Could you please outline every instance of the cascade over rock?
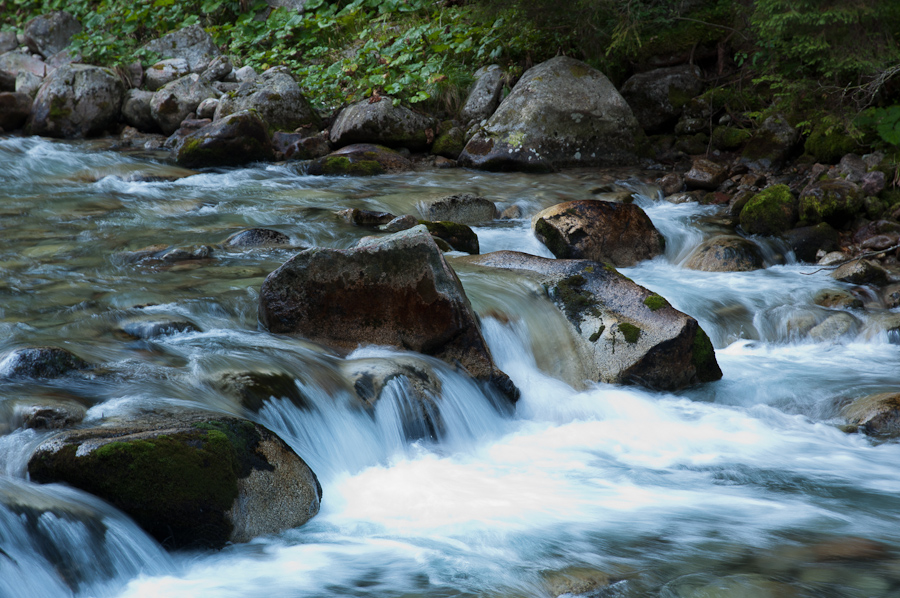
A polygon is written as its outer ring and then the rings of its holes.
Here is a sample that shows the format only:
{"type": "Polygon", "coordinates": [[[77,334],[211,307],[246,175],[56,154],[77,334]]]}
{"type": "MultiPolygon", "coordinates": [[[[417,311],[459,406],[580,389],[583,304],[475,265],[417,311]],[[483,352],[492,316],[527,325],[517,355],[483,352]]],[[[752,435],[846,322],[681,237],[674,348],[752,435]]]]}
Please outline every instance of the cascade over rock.
{"type": "Polygon", "coordinates": [[[63,482],[98,496],[131,516],[142,528],[168,548],[222,547],[227,542],[246,542],[259,535],[275,533],[301,525],[318,512],[322,492],[315,474],[295,452],[271,431],[255,423],[230,416],[208,412],[190,411],[181,413],[146,416],[141,419],[63,432],[44,441],[29,459],[28,470],[32,480],[42,483],[63,482]]]}
{"type": "MultiPolygon", "coordinates": [[[[512,251],[499,251],[475,257],[458,258],[469,264],[515,271],[537,282],[547,289],[548,296],[571,324],[571,331],[584,374],[591,381],[621,384],[635,384],[661,390],[676,390],[693,384],[717,380],[722,377],[711,342],[695,319],[671,307],[665,299],[618,273],[614,268],[587,260],[555,260],[512,251]]],[[[568,381],[577,385],[581,380],[568,381]]]]}
{"type": "Polygon", "coordinates": [[[474,378],[492,383],[511,400],[517,398],[518,391],[506,375],[496,367],[483,337],[476,317],[458,279],[425,227],[421,225],[386,237],[363,239],[355,248],[344,250],[313,248],[300,252],[267,277],[260,292],[259,321],[270,332],[298,335],[348,353],[362,344],[387,345],[434,356],[462,367],[474,378]]]}
{"type": "Polygon", "coordinates": [[[582,62],[571,58],[560,56],[540,64],[527,71],[482,128],[471,138],[459,158],[460,165],[492,170],[549,171],[563,167],[609,165],[635,162],[636,137],[643,134],[629,106],[605,75],[582,62]]]}

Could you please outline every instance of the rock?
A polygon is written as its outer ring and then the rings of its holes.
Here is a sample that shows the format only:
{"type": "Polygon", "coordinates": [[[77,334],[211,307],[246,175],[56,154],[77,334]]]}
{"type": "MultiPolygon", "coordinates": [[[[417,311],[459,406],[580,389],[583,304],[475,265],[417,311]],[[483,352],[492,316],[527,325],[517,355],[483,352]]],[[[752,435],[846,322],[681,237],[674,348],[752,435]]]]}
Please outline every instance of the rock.
{"type": "Polygon", "coordinates": [[[478,237],[472,229],[464,224],[442,221],[443,222],[422,221],[419,223],[424,225],[432,236],[436,238],[444,241],[454,250],[476,255],[480,252],[478,237]]]}
{"type": "MultiPolygon", "coordinates": [[[[572,326],[572,335],[585,378],[593,381],[618,384],[636,384],[660,390],[674,390],[693,384],[721,379],[722,374],[716,362],[712,344],[695,319],[672,308],[665,299],[619,274],[614,268],[586,260],[554,260],[511,251],[502,251],[464,259],[468,263],[518,272],[547,289],[548,296],[572,326]]],[[[581,379],[569,383],[582,384],[581,379]]]]}
{"type": "Polygon", "coordinates": [[[122,105],[121,114],[124,121],[131,126],[141,131],[150,132],[159,130],[156,121],[153,117],[151,109],[151,102],[154,96],[153,92],[136,89],[130,89],[125,94],[122,105]]]}
{"type": "Polygon", "coordinates": [[[851,258],[847,253],[836,250],[827,253],[818,260],[818,265],[824,266],[839,265],[843,262],[847,261],[851,258]]]}
{"type": "Polygon", "coordinates": [[[723,166],[705,158],[699,158],[694,160],[691,168],[684,176],[684,182],[688,189],[696,189],[715,190],[727,179],[728,173],[727,169],[723,166]]]}
{"type": "Polygon", "coordinates": [[[506,74],[499,65],[493,64],[478,69],[474,75],[475,81],[470,89],[465,102],[460,112],[460,119],[464,122],[481,121],[490,117],[500,104],[501,95],[506,78],[506,74]]]}
{"type": "Polygon", "coordinates": [[[203,119],[209,119],[210,121],[214,118],[215,112],[219,103],[219,98],[207,98],[198,105],[196,112],[198,118],[203,119]]]}
{"type": "Polygon", "coordinates": [[[176,147],[176,163],[189,168],[216,166],[234,166],[256,161],[264,161],[273,159],[273,153],[266,125],[255,112],[244,111],[227,116],[221,120],[216,121],[184,137],[176,147]]]}
{"type": "Polygon", "coordinates": [[[4,74],[4,88],[9,91],[14,91],[14,86],[18,73],[23,72],[28,72],[42,78],[47,76],[48,72],[47,66],[42,60],[27,53],[16,51],[12,51],[0,55],[0,74],[4,74]]]}
{"type": "Polygon", "coordinates": [[[763,575],[757,574],[739,574],[718,576],[699,574],[681,576],[665,585],[661,595],[682,598],[790,598],[797,595],[796,588],[786,583],[772,580],[763,575]]]}
{"type": "Polygon", "coordinates": [[[57,402],[46,404],[30,405],[16,409],[15,416],[22,420],[22,428],[44,430],[69,428],[82,422],[87,414],[85,407],[73,401],[57,402]]]}
{"type": "Polygon", "coordinates": [[[213,384],[218,390],[238,398],[242,407],[254,413],[258,413],[270,399],[289,399],[296,407],[309,410],[312,406],[308,398],[301,392],[294,377],[286,373],[274,371],[249,371],[247,372],[227,372],[218,377],[213,384]]]}
{"type": "Polygon", "coordinates": [[[202,101],[208,98],[219,96],[219,92],[213,88],[197,74],[192,74],[166,84],[155,93],[151,101],[151,115],[165,135],[170,135],[176,131],[184,120],[192,113],[194,113],[202,101]]]}
{"type": "Polygon", "coordinates": [[[657,69],[634,75],[625,82],[621,89],[622,96],[628,104],[641,127],[648,133],[655,132],[674,122],[681,116],[684,105],[704,90],[700,69],[694,65],[681,65],[673,67],[657,69]]]}
{"type": "Polygon", "coordinates": [[[31,97],[23,93],[9,92],[0,92],[0,128],[7,132],[17,130],[23,127],[31,111],[32,105],[32,101],[31,97]]]}
{"type": "Polygon", "coordinates": [[[555,205],[540,212],[532,218],[532,228],[538,238],[557,258],[570,259],[586,259],[602,263],[610,263],[616,266],[630,266],[661,254],[664,248],[664,239],[641,208],[633,204],[625,204],[592,200],[577,200],[555,205]]]}
{"type": "Polygon", "coordinates": [[[609,586],[611,582],[609,574],[595,569],[580,567],[568,567],[564,569],[544,574],[544,584],[550,596],[557,598],[564,595],[583,596],[597,596],[602,595],[603,590],[609,586]]]}
{"type": "Polygon", "coordinates": [[[431,149],[432,154],[445,157],[454,160],[458,157],[464,148],[466,143],[465,131],[459,127],[453,126],[446,131],[440,134],[435,140],[431,149]]]}
{"type": "Polygon", "coordinates": [[[255,81],[258,77],[258,75],[252,67],[248,66],[245,66],[240,68],[235,71],[235,77],[236,81],[240,83],[251,82],[255,81]]]}
{"type": "Polygon", "coordinates": [[[813,303],[826,308],[835,309],[850,309],[863,307],[863,302],[851,292],[841,289],[825,289],[817,293],[813,299],[813,303]]]}
{"type": "Polygon", "coordinates": [[[370,227],[374,227],[386,224],[392,221],[396,217],[388,212],[380,212],[368,210],[362,210],[355,208],[351,209],[341,210],[338,214],[344,218],[349,223],[359,226],[370,227]]]}
{"type": "Polygon", "coordinates": [[[801,219],[811,223],[816,223],[824,221],[839,229],[843,227],[854,218],[863,207],[863,197],[858,186],[853,183],[840,179],[828,179],[813,182],[804,189],[799,198],[799,215],[801,219]]]}
{"type": "Polygon", "coordinates": [[[820,251],[830,252],[838,249],[840,240],[840,234],[828,224],[824,222],[814,226],[796,228],[785,232],[784,237],[794,252],[798,260],[809,262],[817,262],[816,254],[820,251]]]}
{"type": "Polygon", "coordinates": [[[858,333],[860,326],[860,321],[850,314],[843,312],[838,312],[829,316],[824,320],[809,330],[808,335],[810,338],[818,342],[835,341],[846,335],[858,333]]]}
{"type": "Polygon", "coordinates": [[[642,132],[628,105],[605,75],[582,62],[561,56],[540,64],[527,71],[483,127],[471,138],[459,158],[460,165],[492,170],[548,171],[569,166],[598,166],[631,163],[636,160],[636,139],[642,132]]]}
{"type": "Polygon", "coordinates": [[[665,197],[665,201],[675,204],[688,203],[695,202],[699,203],[703,198],[705,196],[706,192],[698,190],[698,191],[685,192],[681,193],[675,193],[665,197]]]}
{"type": "Polygon", "coordinates": [[[33,100],[44,81],[42,78],[27,71],[22,71],[17,74],[15,84],[15,91],[26,95],[33,100]]]}
{"type": "Polygon", "coordinates": [[[418,227],[378,239],[364,239],[355,248],[347,250],[315,248],[302,251],[268,276],[262,286],[259,303],[259,322],[270,332],[298,335],[343,351],[351,351],[361,344],[388,345],[431,355],[460,366],[476,379],[492,383],[513,401],[519,393],[508,377],[495,366],[473,311],[458,279],[424,226],[418,227]]]}
{"type": "Polygon", "coordinates": [[[77,64],[71,64],[58,69],[48,76],[39,91],[34,101],[31,115],[26,126],[30,134],[54,137],[87,137],[99,134],[110,128],[118,121],[120,109],[124,94],[124,85],[112,70],[103,68],[77,64]]]}
{"type": "Polygon", "coordinates": [[[752,134],[749,130],[734,127],[722,126],[717,126],[713,131],[711,138],[711,143],[714,148],[723,151],[733,151],[740,148],[751,138],[752,134]]]}
{"type": "Polygon", "coordinates": [[[860,183],[867,170],[867,165],[859,155],[852,153],[848,153],[842,157],[836,169],[839,175],[844,179],[854,183],[860,183]]]}
{"type": "Polygon", "coordinates": [[[18,349],[11,352],[0,362],[0,378],[56,378],[68,375],[76,371],[91,368],[91,364],[65,349],[49,346],[18,349]]]}
{"type": "Polygon", "coordinates": [[[143,49],[166,58],[184,58],[188,63],[191,73],[198,74],[203,72],[209,65],[212,60],[220,55],[220,52],[209,34],[205,32],[201,26],[197,25],[190,26],[163,36],[144,45],[143,49]]]}
{"type": "Polygon", "coordinates": [[[322,132],[311,135],[302,133],[287,133],[277,130],[273,135],[273,146],[286,160],[314,160],[325,156],[332,152],[332,147],[329,141],[327,132],[322,132]]]}
{"type": "Polygon", "coordinates": [[[368,176],[387,173],[401,172],[412,168],[412,163],[396,151],[384,146],[369,144],[354,144],[342,148],[311,162],[308,167],[308,175],[347,175],[368,176]]]}
{"type": "Polygon", "coordinates": [[[173,264],[179,262],[210,259],[213,254],[213,249],[206,245],[201,245],[174,247],[163,244],[159,244],[120,254],[120,259],[127,263],[144,262],[150,264],[173,264]]]}
{"type": "Polygon", "coordinates": [[[781,234],[794,226],[797,216],[797,202],[787,185],[779,184],[765,189],[751,198],[745,205],[740,213],[740,225],[746,233],[751,234],[772,236],[781,234]]]}
{"type": "Polygon", "coordinates": [[[741,237],[732,235],[718,235],[708,240],[699,246],[685,264],[685,268],[711,272],[735,272],[750,271],[764,268],[764,264],[762,254],[758,246],[750,241],[741,237]]]}
{"type": "Polygon", "coordinates": [[[164,146],[169,149],[176,149],[179,144],[183,142],[184,138],[208,125],[212,124],[211,119],[184,119],[181,123],[178,129],[172,134],[166,138],[164,146]]]}
{"type": "Polygon", "coordinates": [[[433,200],[419,202],[417,207],[424,218],[434,221],[447,221],[468,224],[479,224],[492,221],[497,211],[496,206],[493,202],[485,198],[469,193],[456,194],[433,200]]]}
{"type": "Polygon", "coordinates": [[[669,173],[657,180],[657,184],[659,185],[664,197],[669,196],[682,191],[685,185],[683,175],[676,173],[669,173]]]}
{"type": "Polygon", "coordinates": [[[133,339],[147,340],[169,335],[188,332],[202,332],[199,328],[191,322],[186,320],[164,320],[152,318],[143,318],[122,322],[118,330],[124,335],[133,339]]]}
{"type": "Polygon", "coordinates": [[[767,170],[776,168],[787,160],[794,151],[800,139],[799,131],[789,124],[786,118],[781,115],[775,115],[767,118],[747,143],[742,153],[741,161],[755,170],[767,170]]]}
{"type": "Polygon", "coordinates": [[[260,228],[245,229],[231,235],[223,242],[223,246],[230,249],[239,249],[257,247],[276,246],[280,245],[287,246],[291,245],[291,239],[285,234],[275,230],[260,228]]]}
{"type": "MultiPolygon", "coordinates": [[[[859,561],[867,564],[877,561],[892,558],[892,549],[886,544],[865,538],[850,536],[845,536],[826,539],[818,542],[811,547],[813,557],[816,562],[859,561]]],[[[895,396],[888,393],[888,396],[895,396]]]]}
{"type": "Polygon", "coordinates": [[[13,31],[0,31],[0,54],[16,50],[19,44],[18,43],[16,33],[13,31]]]}
{"type": "MultiPolygon", "coordinates": [[[[152,133],[142,133],[135,128],[130,126],[125,126],[120,135],[116,148],[131,148],[149,150],[158,150],[163,148],[166,141],[165,137],[161,135],[152,133]]],[[[163,177],[153,174],[143,175],[137,174],[142,177],[139,181],[146,182],[160,182],[164,179],[168,179],[170,177],[163,177]]]]}
{"type": "MultiPolygon", "coordinates": [[[[419,221],[412,215],[403,215],[394,218],[387,223],[379,227],[380,230],[390,233],[394,233],[408,230],[418,225],[419,221]]],[[[435,242],[442,251],[449,251],[450,247],[442,239],[434,238],[435,242]]]]}
{"type": "Polygon", "coordinates": [[[857,426],[859,430],[871,436],[882,437],[900,437],[900,393],[879,393],[857,399],[843,409],[842,414],[852,426],[857,426]]]}
{"type": "Polygon", "coordinates": [[[70,14],[64,11],[54,11],[36,17],[27,22],[24,27],[25,43],[31,51],[47,58],[65,49],[69,44],[73,36],[82,30],[82,24],[70,14]]]}
{"type": "Polygon", "coordinates": [[[436,129],[436,121],[430,117],[417,113],[401,105],[394,106],[392,97],[384,96],[378,99],[370,98],[348,106],[341,111],[331,129],[331,142],[337,146],[361,143],[379,144],[391,147],[405,147],[415,151],[425,151],[432,142],[427,131],[436,129]]]}
{"type": "Polygon", "coordinates": [[[839,266],[835,271],[831,273],[831,277],[839,281],[859,285],[868,284],[876,286],[882,286],[888,282],[888,275],[886,270],[876,263],[869,260],[862,259],[852,261],[839,266]]]}
{"type": "Polygon", "coordinates": [[[234,70],[231,58],[227,56],[218,56],[211,61],[201,75],[204,79],[211,82],[216,81],[223,81],[234,70]]]}
{"type": "Polygon", "coordinates": [[[317,127],[321,125],[321,120],[304,95],[286,67],[276,67],[266,71],[254,81],[242,83],[235,93],[223,95],[216,110],[214,120],[218,120],[238,111],[253,110],[274,130],[291,131],[304,125],[311,124],[317,127]]]}
{"type": "Polygon", "coordinates": [[[886,178],[885,173],[879,170],[866,173],[861,179],[860,188],[864,196],[875,196],[882,192],[886,187],[886,178]]]}
{"type": "Polygon", "coordinates": [[[146,70],[144,79],[147,89],[154,92],[166,85],[191,73],[190,64],[183,58],[170,58],[156,63],[152,65],[146,70]]]}
{"type": "Polygon", "coordinates": [[[228,542],[246,542],[259,535],[276,533],[302,525],[318,512],[322,492],[315,474],[293,450],[273,433],[260,425],[231,416],[198,411],[166,415],[145,416],[140,420],[63,432],[43,442],[29,459],[28,472],[33,481],[41,483],[62,482],[98,496],[130,516],[142,528],[168,548],[221,548],[228,542]]]}

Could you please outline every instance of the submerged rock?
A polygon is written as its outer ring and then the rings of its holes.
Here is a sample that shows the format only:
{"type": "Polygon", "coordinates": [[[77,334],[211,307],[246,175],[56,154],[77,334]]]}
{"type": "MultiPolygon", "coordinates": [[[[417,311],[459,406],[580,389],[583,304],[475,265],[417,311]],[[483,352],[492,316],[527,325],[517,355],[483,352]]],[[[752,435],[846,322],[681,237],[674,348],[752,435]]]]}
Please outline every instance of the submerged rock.
{"type": "Polygon", "coordinates": [[[471,138],[459,158],[459,165],[494,170],[549,171],[563,167],[609,165],[634,162],[636,158],[636,137],[644,135],[628,105],[605,75],[580,61],[561,56],[537,65],[526,72],[483,127],[471,138]]]}
{"type": "MultiPolygon", "coordinates": [[[[671,307],[665,299],[621,275],[613,267],[586,260],[554,260],[511,251],[502,251],[465,259],[467,263],[516,271],[536,281],[546,289],[549,297],[570,323],[577,354],[587,378],[593,381],[620,384],[635,384],[661,390],[674,390],[698,383],[717,380],[722,377],[711,342],[695,319],[671,307]]],[[[581,384],[580,379],[569,383],[581,384]]]]}
{"type": "Polygon", "coordinates": [[[719,235],[708,240],[699,246],[685,264],[685,268],[711,272],[741,272],[761,269],[765,267],[762,254],[758,246],[751,241],[735,235],[719,235]]]}
{"type": "Polygon", "coordinates": [[[87,137],[99,134],[110,128],[118,121],[121,105],[125,91],[123,82],[109,69],[78,64],[70,64],[60,68],[49,75],[37,93],[27,127],[31,134],[53,137],[87,137]]]}
{"type": "Polygon", "coordinates": [[[476,234],[469,226],[452,222],[440,221],[436,222],[432,221],[420,221],[428,230],[432,237],[443,240],[453,249],[459,251],[471,254],[478,254],[480,250],[478,238],[476,234]]]}
{"type": "Polygon", "coordinates": [[[399,153],[387,147],[379,145],[366,143],[359,143],[344,147],[318,159],[312,161],[308,167],[308,175],[344,175],[367,176],[405,171],[412,168],[412,163],[399,153]]]}
{"type": "Polygon", "coordinates": [[[418,203],[419,210],[425,219],[436,221],[447,221],[468,224],[478,224],[492,221],[497,211],[496,205],[488,199],[469,193],[462,193],[418,203]]]}
{"type": "Polygon", "coordinates": [[[258,413],[263,407],[265,402],[273,398],[278,399],[286,398],[299,408],[310,409],[310,404],[308,398],[304,396],[297,385],[295,378],[287,373],[276,371],[248,371],[244,372],[227,372],[218,377],[213,383],[220,391],[236,396],[239,400],[242,407],[254,413],[258,413]]]}
{"type": "Polygon", "coordinates": [[[616,266],[629,266],[661,254],[664,248],[664,239],[641,208],[635,205],[594,200],[578,200],[555,205],[540,212],[532,218],[532,227],[537,237],[557,258],[572,259],[587,259],[599,262],[609,262],[616,266]]]}
{"type": "Polygon", "coordinates": [[[270,332],[296,335],[348,352],[363,344],[387,345],[434,356],[465,369],[473,378],[492,383],[511,399],[517,398],[517,391],[507,376],[496,367],[483,337],[476,317],[458,279],[424,226],[385,237],[364,239],[352,250],[313,248],[300,252],[267,277],[260,292],[259,321],[270,332]]]}
{"type": "Polygon", "coordinates": [[[201,330],[193,323],[186,320],[142,318],[124,322],[120,324],[119,331],[126,336],[135,339],[147,340],[169,335],[188,332],[198,332],[201,330]]]}
{"type": "Polygon", "coordinates": [[[58,347],[44,346],[19,349],[10,352],[0,363],[0,378],[56,378],[67,375],[76,371],[91,368],[91,364],[67,350],[58,347]]]}
{"type": "Polygon", "coordinates": [[[168,548],[220,548],[228,542],[246,542],[259,535],[272,534],[301,525],[318,512],[322,492],[315,474],[293,450],[272,432],[257,424],[231,416],[198,411],[146,417],[140,420],[69,431],[54,436],[42,443],[30,458],[27,469],[32,480],[41,483],[62,482],[98,496],[132,517],[142,528],[168,548]]]}
{"type": "Polygon", "coordinates": [[[250,228],[235,233],[228,237],[223,243],[224,247],[232,249],[240,249],[256,247],[275,246],[286,246],[291,244],[291,239],[285,234],[275,230],[260,228],[250,228]]]}

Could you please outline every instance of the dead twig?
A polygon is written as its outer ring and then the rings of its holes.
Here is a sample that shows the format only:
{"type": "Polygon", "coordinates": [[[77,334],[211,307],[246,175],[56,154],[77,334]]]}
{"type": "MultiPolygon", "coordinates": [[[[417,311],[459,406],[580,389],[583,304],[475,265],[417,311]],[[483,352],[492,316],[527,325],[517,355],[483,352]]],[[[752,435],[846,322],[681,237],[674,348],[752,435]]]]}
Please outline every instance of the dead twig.
{"type": "Polygon", "coordinates": [[[843,265],[864,259],[869,257],[873,257],[881,254],[886,253],[900,249],[900,244],[880,250],[865,253],[853,258],[848,259],[833,265],[825,266],[809,273],[801,272],[804,275],[812,275],[822,271],[836,269],[843,265]]]}

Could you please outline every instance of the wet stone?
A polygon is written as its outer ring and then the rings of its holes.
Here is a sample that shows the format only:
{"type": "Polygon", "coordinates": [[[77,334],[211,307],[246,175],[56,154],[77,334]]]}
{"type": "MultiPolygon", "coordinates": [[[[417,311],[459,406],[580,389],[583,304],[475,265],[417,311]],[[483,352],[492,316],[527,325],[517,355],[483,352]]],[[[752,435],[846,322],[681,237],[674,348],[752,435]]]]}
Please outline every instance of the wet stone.
{"type": "Polygon", "coordinates": [[[57,347],[46,346],[18,349],[13,351],[0,361],[0,378],[55,378],[67,375],[76,371],[91,368],[90,364],[81,358],[67,350],[57,347]]]}
{"type": "Polygon", "coordinates": [[[290,237],[281,232],[269,229],[259,228],[252,228],[240,231],[231,235],[223,242],[223,246],[230,249],[238,249],[258,247],[285,245],[291,245],[290,237]]]}
{"type": "Polygon", "coordinates": [[[142,319],[122,323],[119,330],[122,334],[130,338],[146,340],[174,334],[189,332],[200,332],[199,328],[191,322],[186,320],[156,320],[142,319]]]}

